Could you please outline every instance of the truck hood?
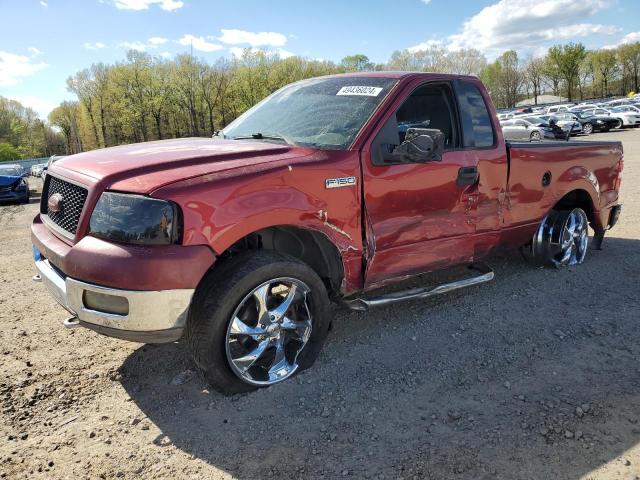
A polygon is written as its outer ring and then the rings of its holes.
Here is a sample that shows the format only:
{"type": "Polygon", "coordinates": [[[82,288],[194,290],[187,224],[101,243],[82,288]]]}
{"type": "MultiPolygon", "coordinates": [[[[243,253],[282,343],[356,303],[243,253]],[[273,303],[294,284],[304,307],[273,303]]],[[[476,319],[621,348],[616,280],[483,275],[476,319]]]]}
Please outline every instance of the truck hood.
{"type": "Polygon", "coordinates": [[[91,151],[66,157],[52,165],[50,171],[54,176],[57,172],[64,176],[69,172],[75,173],[74,178],[85,177],[89,183],[101,184],[102,188],[135,193],[147,193],[174,182],[208,174],[234,170],[255,169],[258,165],[268,169],[269,164],[279,164],[309,155],[316,150],[312,149],[253,140],[223,140],[203,138],[188,138],[140,143],[91,151]]]}

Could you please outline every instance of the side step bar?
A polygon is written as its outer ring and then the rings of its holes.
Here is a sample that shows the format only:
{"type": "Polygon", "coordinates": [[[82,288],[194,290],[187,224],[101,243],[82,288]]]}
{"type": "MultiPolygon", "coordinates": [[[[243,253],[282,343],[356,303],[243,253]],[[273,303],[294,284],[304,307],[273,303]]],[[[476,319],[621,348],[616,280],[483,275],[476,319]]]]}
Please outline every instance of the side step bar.
{"type": "Polygon", "coordinates": [[[463,288],[491,281],[494,277],[494,273],[491,268],[483,264],[474,264],[469,266],[469,269],[479,273],[478,275],[428,288],[415,288],[370,298],[357,298],[343,301],[342,304],[351,310],[360,311],[365,311],[372,307],[388,305],[408,300],[423,299],[457,290],[463,288]]]}

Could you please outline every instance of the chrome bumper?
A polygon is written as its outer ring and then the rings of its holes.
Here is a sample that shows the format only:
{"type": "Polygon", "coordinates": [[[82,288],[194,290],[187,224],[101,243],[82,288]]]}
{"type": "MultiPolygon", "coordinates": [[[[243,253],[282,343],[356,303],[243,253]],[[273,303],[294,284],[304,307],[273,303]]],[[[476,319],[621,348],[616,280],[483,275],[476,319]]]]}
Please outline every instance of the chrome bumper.
{"type": "Polygon", "coordinates": [[[90,284],[62,275],[52,267],[48,260],[41,257],[35,259],[35,265],[43,283],[60,305],[77,317],[81,325],[108,336],[146,343],[158,343],[174,341],[180,338],[185,324],[188,310],[194,290],[186,289],[151,291],[121,290],[90,284]],[[87,308],[85,304],[85,292],[90,292],[124,298],[128,301],[128,313],[119,314],[87,308]]]}

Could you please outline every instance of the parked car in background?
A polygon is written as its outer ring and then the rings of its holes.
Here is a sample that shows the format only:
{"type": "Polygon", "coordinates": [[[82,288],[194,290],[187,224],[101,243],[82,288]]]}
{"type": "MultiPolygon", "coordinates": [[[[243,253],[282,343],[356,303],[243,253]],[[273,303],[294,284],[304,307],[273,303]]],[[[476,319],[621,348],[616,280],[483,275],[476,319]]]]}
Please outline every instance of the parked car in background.
{"type": "Polygon", "coordinates": [[[516,140],[539,141],[543,139],[556,139],[556,138],[553,128],[541,120],[537,123],[529,118],[518,118],[499,122],[506,140],[516,140]]]}
{"type": "Polygon", "coordinates": [[[596,107],[598,108],[588,109],[583,112],[588,113],[592,113],[599,116],[604,116],[616,119],[618,122],[614,128],[618,129],[624,126],[635,125],[637,120],[640,120],[640,116],[638,116],[632,113],[621,112],[615,113],[612,109],[600,107],[596,107]]]}
{"type": "Polygon", "coordinates": [[[560,113],[563,112],[567,112],[572,105],[555,105],[547,108],[546,113],[547,115],[552,114],[560,113]]]}
{"type": "Polygon", "coordinates": [[[0,201],[5,202],[11,202],[28,203],[29,199],[29,186],[26,178],[28,175],[22,167],[18,164],[0,164],[0,201]]]}
{"type": "Polygon", "coordinates": [[[619,126],[620,122],[618,119],[612,117],[597,115],[590,112],[576,112],[575,115],[576,120],[581,123],[582,127],[583,133],[590,134],[595,131],[606,132],[619,126]]]}
{"type": "Polygon", "coordinates": [[[47,163],[43,163],[39,164],[36,164],[31,166],[30,171],[31,176],[42,176],[43,171],[44,169],[47,165],[47,163]]]}
{"type": "Polygon", "coordinates": [[[506,140],[527,140],[531,141],[548,140],[563,140],[567,138],[567,133],[556,125],[550,125],[547,121],[540,117],[528,116],[530,117],[516,118],[500,122],[500,126],[506,140]]]}
{"type": "Polygon", "coordinates": [[[41,171],[41,176],[44,182],[44,180],[47,172],[50,167],[56,162],[66,157],[63,155],[52,155],[49,159],[47,163],[43,168],[42,173],[41,171]]]}
{"type": "Polygon", "coordinates": [[[567,114],[570,116],[564,119],[564,114],[556,114],[552,115],[542,115],[538,117],[551,125],[555,124],[559,127],[565,132],[564,135],[577,135],[578,133],[582,133],[582,128],[580,124],[572,118],[573,114],[567,114]]]}
{"type": "Polygon", "coordinates": [[[622,106],[615,107],[611,109],[612,114],[622,119],[623,122],[622,127],[631,127],[636,128],[640,126],[640,109],[634,106],[626,105],[622,106]]]}
{"type": "Polygon", "coordinates": [[[562,128],[569,131],[571,135],[577,135],[583,133],[582,124],[578,121],[575,113],[569,112],[564,112],[566,113],[561,113],[551,116],[562,128]]]}

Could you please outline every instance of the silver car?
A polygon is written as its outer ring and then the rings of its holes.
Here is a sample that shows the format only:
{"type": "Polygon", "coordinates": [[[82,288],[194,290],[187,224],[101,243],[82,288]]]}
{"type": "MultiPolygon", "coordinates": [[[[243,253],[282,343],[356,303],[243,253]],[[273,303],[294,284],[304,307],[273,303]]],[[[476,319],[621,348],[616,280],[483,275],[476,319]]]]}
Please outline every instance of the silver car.
{"type": "Polygon", "coordinates": [[[506,140],[516,140],[539,141],[545,139],[555,139],[553,129],[538,117],[523,118],[507,120],[500,123],[506,140]]]}

